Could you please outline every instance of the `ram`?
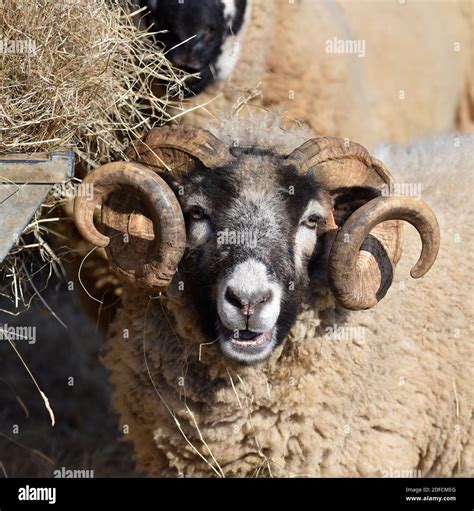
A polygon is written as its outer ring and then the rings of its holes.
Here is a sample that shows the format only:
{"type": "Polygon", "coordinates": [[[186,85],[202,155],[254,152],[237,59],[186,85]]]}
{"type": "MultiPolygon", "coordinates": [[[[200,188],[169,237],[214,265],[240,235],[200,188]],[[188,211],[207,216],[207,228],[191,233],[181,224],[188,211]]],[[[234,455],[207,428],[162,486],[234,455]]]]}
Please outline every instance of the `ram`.
{"type": "Polygon", "coordinates": [[[185,0],[141,0],[141,5],[150,8],[145,24],[160,32],[155,37],[169,50],[167,55],[177,66],[193,73],[200,73],[200,79],[193,78],[188,83],[192,92],[199,93],[188,106],[206,105],[184,115],[186,124],[206,128],[216,112],[230,111],[251,101],[266,108],[284,110],[288,118],[306,122],[319,134],[348,137],[369,146],[382,140],[408,143],[416,137],[454,129],[473,130],[473,87],[471,31],[472,3],[466,0],[447,2],[357,2],[346,0],[185,0]]]}
{"type": "MultiPolygon", "coordinates": [[[[133,439],[138,468],[156,476],[247,476],[260,475],[379,476],[406,473],[446,476],[473,470],[471,356],[468,338],[470,285],[463,277],[472,258],[467,243],[471,235],[457,212],[467,207],[468,186],[439,192],[437,207],[443,208],[446,237],[439,262],[421,284],[400,281],[393,287],[395,268],[402,252],[402,219],[416,226],[422,241],[422,254],[410,273],[414,277],[425,275],[437,258],[440,232],[435,215],[421,198],[392,195],[394,180],[384,165],[356,143],[331,137],[317,138],[306,128],[283,130],[272,118],[263,124],[260,115],[254,126],[232,120],[215,133],[195,128],[178,126],[155,129],[129,152],[133,161],[107,164],[85,178],[95,189],[93,201],[80,196],[75,203],[75,222],[85,239],[106,249],[113,269],[126,282],[122,306],[110,329],[105,358],[115,389],[114,399],[127,438],[133,439]],[[94,210],[100,204],[102,217],[94,223],[94,210]],[[392,284],[391,295],[378,305],[392,284]],[[462,237],[456,245],[453,229],[462,237]]],[[[459,157],[445,156],[443,171],[450,162],[462,164],[444,175],[425,166],[410,177],[436,187],[458,182],[470,173],[464,138],[459,157]]],[[[419,248],[411,236],[404,270],[419,248]]]]}

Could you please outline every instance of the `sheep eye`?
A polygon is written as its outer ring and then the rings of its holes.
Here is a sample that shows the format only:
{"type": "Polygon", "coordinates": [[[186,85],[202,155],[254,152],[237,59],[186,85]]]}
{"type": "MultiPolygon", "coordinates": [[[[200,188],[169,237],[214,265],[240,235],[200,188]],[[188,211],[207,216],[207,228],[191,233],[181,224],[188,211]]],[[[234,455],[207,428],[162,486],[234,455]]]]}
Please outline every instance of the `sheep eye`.
{"type": "Polygon", "coordinates": [[[190,218],[192,218],[194,220],[201,220],[206,216],[204,210],[201,208],[197,206],[193,206],[190,210],[189,212],[190,218]]]}
{"type": "Polygon", "coordinates": [[[306,218],[301,224],[310,229],[316,229],[318,224],[321,220],[321,216],[314,214],[306,218]]]}

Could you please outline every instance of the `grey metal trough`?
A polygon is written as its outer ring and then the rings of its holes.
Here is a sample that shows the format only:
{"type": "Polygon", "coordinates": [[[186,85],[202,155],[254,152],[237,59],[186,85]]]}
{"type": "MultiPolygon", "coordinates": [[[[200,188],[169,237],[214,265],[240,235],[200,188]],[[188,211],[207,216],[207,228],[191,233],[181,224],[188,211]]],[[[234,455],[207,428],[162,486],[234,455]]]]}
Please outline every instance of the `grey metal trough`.
{"type": "Polygon", "coordinates": [[[65,149],[46,153],[23,154],[23,153],[0,156],[0,264],[23,233],[25,228],[52,188],[56,184],[65,182],[74,176],[74,152],[65,149]]]}

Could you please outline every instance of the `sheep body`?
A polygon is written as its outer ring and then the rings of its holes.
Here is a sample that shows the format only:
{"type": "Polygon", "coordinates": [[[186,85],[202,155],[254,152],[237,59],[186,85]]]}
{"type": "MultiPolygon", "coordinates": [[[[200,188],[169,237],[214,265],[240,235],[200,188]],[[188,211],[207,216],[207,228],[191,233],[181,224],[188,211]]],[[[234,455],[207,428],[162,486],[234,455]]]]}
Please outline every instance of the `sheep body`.
{"type": "Polygon", "coordinates": [[[415,137],[455,128],[472,131],[472,65],[470,20],[473,6],[468,2],[378,2],[376,8],[372,2],[351,2],[339,0],[289,2],[285,0],[252,0],[248,25],[238,39],[239,58],[228,80],[217,80],[191,102],[206,106],[186,114],[185,122],[190,125],[206,127],[215,112],[231,109],[253,98],[253,102],[267,108],[283,107],[289,118],[307,122],[318,134],[347,137],[368,146],[380,140],[407,142],[415,137]],[[347,45],[354,53],[339,53],[339,44],[347,45]]]}
{"type": "MultiPolygon", "coordinates": [[[[305,303],[288,338],[265,363],[246,368],[224,360],[217,347],[201,336],[197,316],[185,302],[175,301],[172,296],[158,298],[126,288],[122,308],[111,328],[105,360],[116,388],[114,400],[124,426],[134,442],[138,468],[156,476],[245,476],[262,475],[285,476],[387,476],[408,473],[425,476],[448,476],[472,473],[474,467],[472,371],[473,363],[469,335],[472,322],[472,273],[472,228],[467,221],[472,205],[472,137],[445,135],[419,142],[408,148],[387,146],[377,148],[376,155],[383,155],[398,181],[422,183],[423,196],[440,216],[443,242],[436,266],[420,281],[408,281],[408,271],[419,252],[419,243],[411,229],[407,233],[404,252],[390,293],[375,309],[351,314],[348,323],[343,312],[335,310],[330,296],[314,298],[305,303]]],[[[284,137],[287,144],[296,146],[307,133],[284,137]]],[[[223,131],[220,136],[230,144],[237,134],[223,131]]],[[[249,144],[259,131],[247,130],[249,144]]],[[[243,144],[246,135],[242,131],[237,135],[243,144]]],[[[263,136],[270,142],[270,126],[263,136]]]]}

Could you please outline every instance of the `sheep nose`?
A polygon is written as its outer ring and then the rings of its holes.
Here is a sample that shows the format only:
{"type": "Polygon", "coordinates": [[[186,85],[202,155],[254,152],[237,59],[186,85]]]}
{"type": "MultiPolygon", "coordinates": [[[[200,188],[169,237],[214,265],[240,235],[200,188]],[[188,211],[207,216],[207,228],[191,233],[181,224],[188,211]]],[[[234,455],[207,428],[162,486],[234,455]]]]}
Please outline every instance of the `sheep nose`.
{"type": "Polygon", "coordinates": [[[225,299],[231,304],[239,309],[243,315],[248,317],[254,314],[263,304],[271,299],[272,295],[272,291],[269,289],[250,293],[246,293],[245,291],[238,290],[228,285],[225,295],[225,299]]]}

